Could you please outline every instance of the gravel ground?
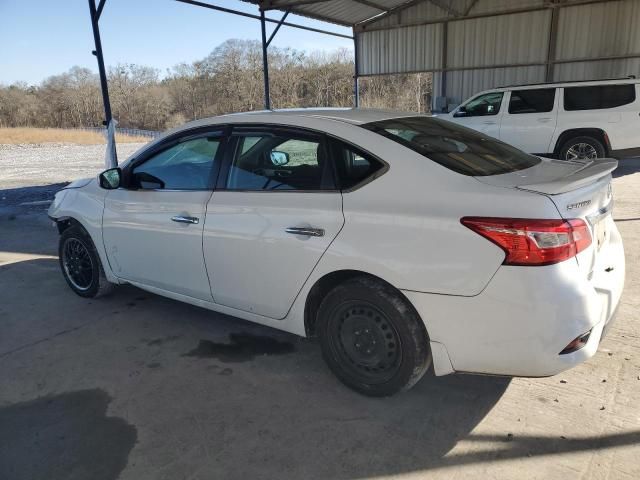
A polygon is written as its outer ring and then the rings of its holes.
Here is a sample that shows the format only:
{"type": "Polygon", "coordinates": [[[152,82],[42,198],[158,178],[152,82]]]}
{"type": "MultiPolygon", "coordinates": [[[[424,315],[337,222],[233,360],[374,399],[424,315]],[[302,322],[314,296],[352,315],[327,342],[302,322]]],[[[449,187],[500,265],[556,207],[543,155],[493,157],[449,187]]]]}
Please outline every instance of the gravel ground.
{"type": "MultiPolygon", "coordinates": [[[[104,161],[106,145],[37,144],[25,145],[0,145],[0,190],[13,189],[25,187],[42,186],[69,182],[77,179],[95,175],[104,167],[104,161]]],[[[144,144],[140,143],[117,144],[118,158],[122,160],[127,158],[144,144]]]]}

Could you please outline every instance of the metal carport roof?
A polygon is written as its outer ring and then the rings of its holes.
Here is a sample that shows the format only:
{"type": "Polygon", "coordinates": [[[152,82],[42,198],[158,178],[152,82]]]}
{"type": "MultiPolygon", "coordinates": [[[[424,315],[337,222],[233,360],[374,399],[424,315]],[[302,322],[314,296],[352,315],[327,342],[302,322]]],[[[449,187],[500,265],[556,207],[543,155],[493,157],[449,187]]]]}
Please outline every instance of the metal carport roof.
{"type": "Polygon", "coordinates": [[[289,10],[293,13],[315,19],[346,26],[352,26],[381,15],[412,2],[405,0],[269,0],[265,1],[257,0],[241,0],[247,3],[255,4],[266,10],[272,9],[289,10]]]}
{"type": "MultiPolygon", "coordinates": [[[[261,21],[265,88],[265,107],[270,108],[267,49],[271,40],[281,26],[305,29],[354,39],[355,64],[354,100],[358,106],[358,78],[362,76],[422,72],[433,72],[435,106],[440,107],[458,103],[466,97],[480,90],[506,84],[605,78],[640,73],[640,0],[238,0],[259,7],[260,16],[232,9],[233,2],[227,0],[224,7],[201,0],[175,0],[183,3],[256,19],[261,21]],[[353,36],[335,33],[286,21],[291,13],[352,28],[353,36]],[[265,13],[275,9],[284,12],[280,19],[270,18],[265,13]],[[269,22],[277,25],[267,39],[266,26],[269,22]]],[[[89,0],[102,86],[107,124],[111,118],[98,21],[106,0],[89,0]]]]}

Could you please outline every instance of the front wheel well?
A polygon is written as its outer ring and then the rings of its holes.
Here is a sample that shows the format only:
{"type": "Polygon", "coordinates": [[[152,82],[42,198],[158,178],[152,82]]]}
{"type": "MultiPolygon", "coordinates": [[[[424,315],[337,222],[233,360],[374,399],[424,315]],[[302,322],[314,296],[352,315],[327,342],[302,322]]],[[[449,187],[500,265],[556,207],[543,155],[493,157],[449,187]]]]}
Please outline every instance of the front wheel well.
{"type": "Polygon", "coordinates": [[[71,217],[62,217],[55,220],[56,224],[59,234],[61,234],[68,229],[74,226],[79,226],[82,230],[86,232],[86,230],[79,221],[71,217]]]}
{"type": "MultiPolygon", "coordinates": [[[[409,307],[415,310],[411,303],[401,291],[385,280],[375,275],[363,271],[355,270],[339,270],[327,274],[317,280],[309,292],[306,299],[304,313],[304,320],[305,332],[307,337],[312,337],[316,335],[316,325],[318,309],[323,300],[330,291],[337,286],[342,283],[356,277],[365,277],[384,284],[394,289],[405,301],[409,307]]],[[[415,314],[419,317],[418,313],[415,314]]]]}
{"type": "Polygon", "coordinates": [[[604,145],[607,155],[611,150],[611,148],[607,134],[604,130],[597,128],[577,128],[567,130],[561,133],[556,142],[553,152],[555,156],[558,156],[565,142],[572,138],[582,136],[588,136],[594,138],[599,141],[604,145]]]}

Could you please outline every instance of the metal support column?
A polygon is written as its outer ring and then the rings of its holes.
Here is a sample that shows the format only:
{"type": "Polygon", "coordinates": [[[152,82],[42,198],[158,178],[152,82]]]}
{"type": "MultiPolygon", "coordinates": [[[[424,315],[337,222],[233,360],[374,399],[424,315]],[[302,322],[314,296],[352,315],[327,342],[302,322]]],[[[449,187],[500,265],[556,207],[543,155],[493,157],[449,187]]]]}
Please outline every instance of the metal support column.
{"type": "MultiPolygon", "coordinates": [[[[112,120],[112,114],[109,95],[107,78],[101,42],[99,26],[99,19],[105,4],[106,0],[101,0],[97,8],[94,0],[88,0],[94,39],[95,48],[92,52],[97,58],[101,89],[105,114],[105,120],[104,124],[108,128],[112,120]]],[[[117,165],[117,156],[115,148],[115,139],[112,139],[113,143],[112,161],[114,166],[117,165]]]]}
{"type": "Polygon", "coordinates": [[[264,94],[264,103],[266,111],[271,109],[270,94],[269,80],[268,63],[268,56],[267,49],[268,47],[266,35],[266,29],[265,14],[264,10],[260,9],[261,32],[262,44],[263,66],[264,94]]]}
{"type": "Polygon", "coordinates": [[[445,105],[442,111],[448,111],[448,105],[449,103],[447,99],[447,87],[448,49],[448,28],[449,22],[444,22],[442,26],[443,29],[442,34],[442,66],[443,70],[440,75],[441,75],[440,96],[445,99],[445,105]]]}
{"type": "Polygon", "coordinates": [[[359,51],[357,34],[353,28],[354,53],[354,107],[359,108],[359,51]]]}
{"type": "Polygon", "coordinates": [[[548,42],[548,47],[545,77],[545,82],[552,82],[554,78],[554,62],[556,59],[556,48],[558,33],[559,8],[553,8],[551,14],[550,26],[548,42]]]}

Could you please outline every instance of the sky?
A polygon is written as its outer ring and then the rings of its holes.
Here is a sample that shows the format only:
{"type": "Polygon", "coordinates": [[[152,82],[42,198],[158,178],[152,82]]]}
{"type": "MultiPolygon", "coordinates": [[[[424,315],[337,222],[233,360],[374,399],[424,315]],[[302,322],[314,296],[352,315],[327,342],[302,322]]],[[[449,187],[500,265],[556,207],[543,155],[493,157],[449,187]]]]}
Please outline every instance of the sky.
{"type": "MultiPolygon", "coordinates": [[[[106,64],[131,63],[155,67],[164,73],[166,69],[182,62],[191,62],[205,57],[218,45],[231,38],[260,40],[260,21],[180,3],[173,0],[107,0],[100,21],[103,50],[106,64]]],[[[61,73],[76,65],[97,71],[96,59],[91,53],[94,47],[87,0],[0,0],[0,84],[8,85],[20,81],[35,85],[48,76],[61,73]]],[[[271,45],[282,47],[290,47],[306,51],[322,50],[329,51],[339,48],[354,49],[351,40],[282,26],[271,45]]],[[[350,29],[289,14],[288,21],[351,35],[350,29]]],[[[202,0],[208,3],[258,14],[258,7],[236,0],[202,0]]],[[[266,15],[278,19],[282,13],[275,11],[266,15]]],[[[267,27],[267,36],[273,28],[273,24],[267,27]]]]}

